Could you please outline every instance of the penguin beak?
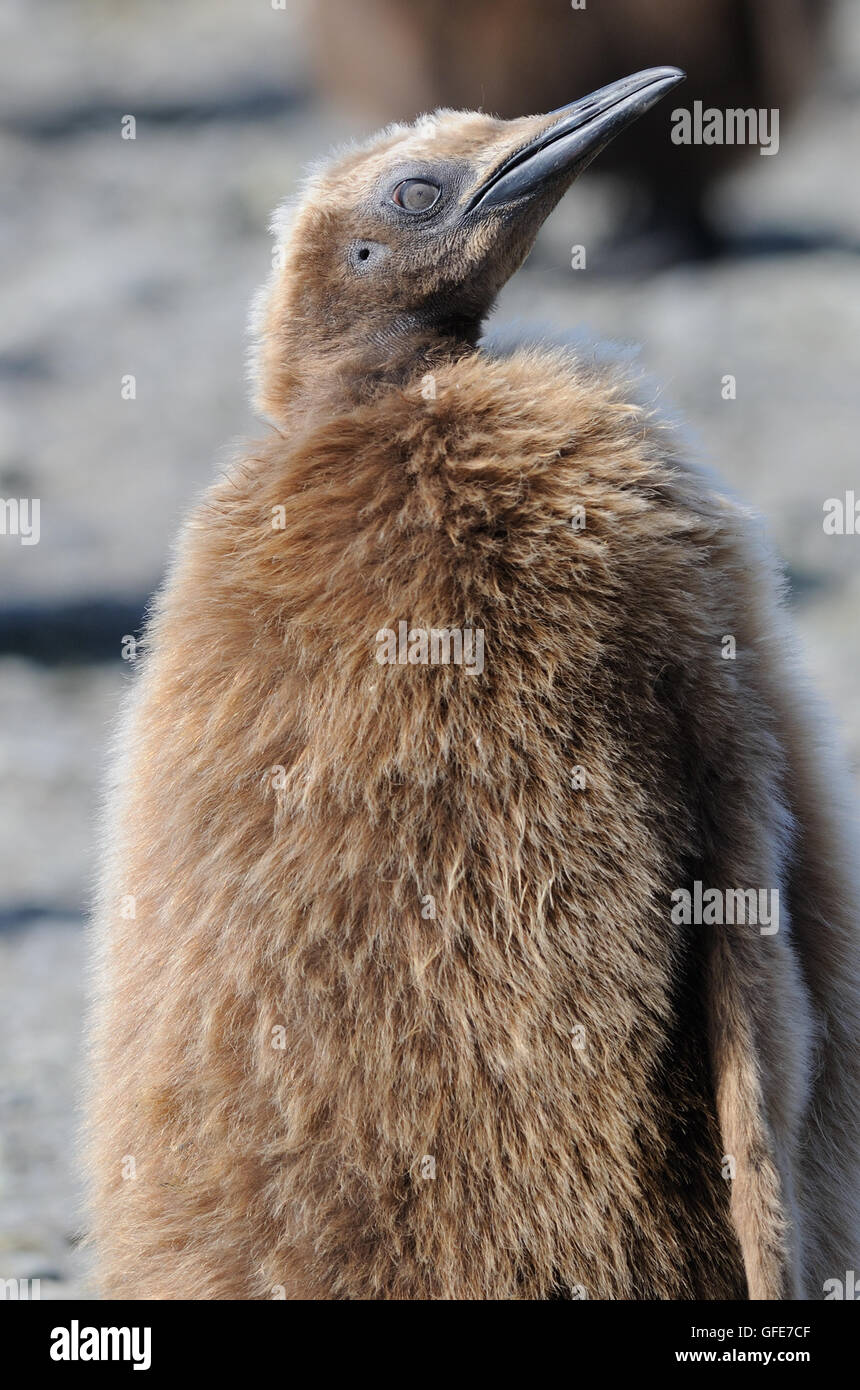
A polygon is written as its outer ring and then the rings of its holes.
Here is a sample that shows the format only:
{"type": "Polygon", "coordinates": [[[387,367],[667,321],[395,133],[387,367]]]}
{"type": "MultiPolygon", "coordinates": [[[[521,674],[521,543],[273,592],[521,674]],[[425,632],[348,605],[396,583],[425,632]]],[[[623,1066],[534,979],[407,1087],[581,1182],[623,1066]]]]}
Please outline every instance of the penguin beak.
{"type": "MultiPolygon", "coordinates": [[[[559,197],[574,178],[623,130],[650,109],[686,77],[678,68],[661,67],[648,69],[613,83],[569,105],[534,120],[535,132],[526,145],[520,143],[473,193],[466,206],[464,216],[480,215],[493,208],[500,208],[554,189],[559,197]]],[[[517,121],[517,130],[522,133],[523,122],[517,121]]]]}

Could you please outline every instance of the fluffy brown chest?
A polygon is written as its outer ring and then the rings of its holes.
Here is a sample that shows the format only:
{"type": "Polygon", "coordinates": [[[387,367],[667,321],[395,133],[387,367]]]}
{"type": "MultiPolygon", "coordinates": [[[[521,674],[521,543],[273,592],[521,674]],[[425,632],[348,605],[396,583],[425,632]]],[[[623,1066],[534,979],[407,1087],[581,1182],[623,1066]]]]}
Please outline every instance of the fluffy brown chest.
{"type": "Polygon", "coordinates": [[[698,852],[701,833],[677,709],[678,615],[666,597],[696,583],[696,567],[658,538],[655,564],[640,574],[623,529],[672,530],[645,500],[652,467],[612,425],[591,456],[553,416],[526,420],[504,381],[466,441],[440,417],[399,426],[380,462],[378,429],[360,421],[315,437],[281,476],[267,461],[220,489],[192,526],[183,564],[153,626],[154,657],[131,728],[136,747],[123,875],[137,887],[138,921],[115,932],[132,1009],[140,1020],[147,1075],[173,1080],[143,1091],[130,1125],[157,1128],[201,1203],[212,1189],[238,1214],[249,1250],[246,1290],[285,1285],[298,1297],[662,1297],[735,1292],[743,1285],[727,1210],[703,1035],[701,944],[670,922],[670,893],[698,852]],[[699,1268],[698,1246],[706,1237],[724,1253],[717,1272],[699,1268]],[[491,452],[493,420],[512,411],[503,456],[491,452]],[[142,1012],[135,991],[142,979],[153,1005],[142,1012]]]}

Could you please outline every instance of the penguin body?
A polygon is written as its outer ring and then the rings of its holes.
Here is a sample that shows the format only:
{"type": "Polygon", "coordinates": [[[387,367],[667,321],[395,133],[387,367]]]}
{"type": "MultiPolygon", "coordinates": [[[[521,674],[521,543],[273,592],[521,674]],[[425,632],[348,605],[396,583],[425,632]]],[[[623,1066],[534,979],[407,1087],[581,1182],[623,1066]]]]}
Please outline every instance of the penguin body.
{"type": "Polygon", "coordinates": [[[99,912],[90,1140],[95,1240],[103,1291],[110,1297],[347,1299],[746,1298],[812,1296],[857,1250],[852,1168],[856,1160],[856,891],[845,830],[785,635],[778,581],[748,515],[683,463],[670,431],[632,401],[623,379],[560,350],[526,349],[497,360],[476,344],[483,313],[565,185],[558,152],[584,140],[581,103],[558,138],[558,116],[534,131],[457,112],[395,130],[316,177],[284,238],[285,261],[260,309],[259,399],[278,427],[213,486],[189,521],[149,626],[146,657],[123,723],[99,912]],[[779,892],[779,930],[681,921],[676,896],[695,887],[779,892]],[[399,208],[415,202],[417,212],[372,211],[367,174],[399,208]],[[453,205],[431,221],[426,185],[448,187],[453,205]],[[465,147],[471,173],[450,161],[465,147]]]}

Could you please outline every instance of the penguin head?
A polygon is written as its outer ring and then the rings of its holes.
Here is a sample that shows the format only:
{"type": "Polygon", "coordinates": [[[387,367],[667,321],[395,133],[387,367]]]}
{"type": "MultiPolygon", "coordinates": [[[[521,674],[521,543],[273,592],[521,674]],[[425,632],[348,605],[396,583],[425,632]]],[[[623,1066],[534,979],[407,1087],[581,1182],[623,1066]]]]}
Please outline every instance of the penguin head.
{"type": "Polygon", "coordinates": [[[677,68],[654,68],[619,81],[550,114],[505,121],[482,113],[441,110],[408,126],[391,126],[365,145],[341,154],[313,173],[288,217],[282,209],[273,226],[278,242],[272,278],[257,304],[257,397],[262,411],[276,419],[300,379],[345,368],[379,373],[436,342],[473,345],[500,289],[526,257],[541,225],[572,182],[610,140],[684,78],[677,68]]]}

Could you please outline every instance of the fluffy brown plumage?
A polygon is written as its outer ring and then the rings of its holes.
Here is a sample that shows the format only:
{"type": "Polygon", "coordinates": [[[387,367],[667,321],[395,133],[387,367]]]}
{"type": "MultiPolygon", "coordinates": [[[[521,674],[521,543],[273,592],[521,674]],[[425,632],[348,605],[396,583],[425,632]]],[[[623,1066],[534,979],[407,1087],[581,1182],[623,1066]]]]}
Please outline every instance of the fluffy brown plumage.
{"type": "Polygon", "coordinates": [[[278,427],[211,488],[189,521],[149,626],[146,657],[123,723],[99,912],[90,1144],[98,1275],[107,1296],[146,1298],[554,1298],[820,1297],[824,1280],[856,1266],[856,884],[838,784],[798,677],[776,577],[748,514],[684,464],[670,435],[612,374],[557,350],[524,350],[498,361],[474,345],[479,321],[532,235],[503,217],[458,238],[446,223],[444,266],[424,242],[408,256],[399,230],[368,205],[368,183],[395,165],[465,156],[482,176],[524,132],[485,117],[449,114],[386,135],[315,179],[285,240],[285,262],[261,311],[260,397],[278,427]],[[780,931],[673,924],[671,893],[698,880],[721,888],[780,888],[780,931]],[[376,633],[403,620],[413,628],[483,628],[486,666],[378,664],[376,633]],[[348,275],[356,231],[387,254],[382,275],[348,275]],[[722,658],[724,635],[736,637],[737,659],[722,658]]]}

